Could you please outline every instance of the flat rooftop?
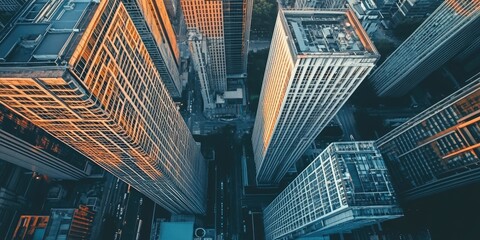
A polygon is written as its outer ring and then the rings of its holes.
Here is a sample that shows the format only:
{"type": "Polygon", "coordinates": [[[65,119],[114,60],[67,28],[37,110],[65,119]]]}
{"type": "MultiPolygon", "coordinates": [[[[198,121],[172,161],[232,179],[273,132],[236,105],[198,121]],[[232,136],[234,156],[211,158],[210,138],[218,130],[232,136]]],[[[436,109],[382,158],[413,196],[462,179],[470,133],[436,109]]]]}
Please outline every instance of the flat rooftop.
{"type": "Polygon", "coordinates": [[[76,39],[75,37],[80,35],[82,19],[86,16],[90,8],[95,5],[91,0],[58,0],[54,1],[42,0],[35,0],[27,4],[11,27],[5,28],[0,41],[0,64],[13,63],[18,63],[53,62],[60,59],[65,55],[68,45],[76,39]]]}
{"type": "Polygon", "coordinates": [[[376,49],[372,45],[361,25],[351,11],[333,10],[284,10],[285,22],[288,27],[289,35],[292,36],[294,45],[297,53],[304,53],[308,54],[321,53],[349,53],[362,55],[368,53],[377,53],[376,49]]]}
{"type": "Polygon", "coordinates": [[[162,222],[160,226],[160,236],[159,240],[193,240],[194,230],[194,223],[192,222],[162,222]]]}

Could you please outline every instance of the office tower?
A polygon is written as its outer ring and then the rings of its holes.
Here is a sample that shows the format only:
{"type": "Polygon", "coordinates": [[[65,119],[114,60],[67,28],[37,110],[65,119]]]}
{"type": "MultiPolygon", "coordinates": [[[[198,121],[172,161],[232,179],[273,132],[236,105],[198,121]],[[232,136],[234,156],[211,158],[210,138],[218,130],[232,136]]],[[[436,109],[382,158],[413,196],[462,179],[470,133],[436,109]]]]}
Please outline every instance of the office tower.
{"type": "Polygon", "coordinates": [[[146,0],[148,1],[136,0],[122,0],[122,1],[142,40],[149,55],[158,71],[163,82],[171,95],[172,98],[180,98],[182,93],[182,84],[179,71],[180,61],[180,55],[174,30],[169,19],[165,5],[162,1],[146,0]]]}
{"type": "Polygon", "coordinates": [[[49,220],[49,216],[35,215],[21,215],[14,232],[12,238],[13,240],[38,239],[43,239],[44,234],[49,220]]]}
{"type": "Polygon", "coordinates": [[[406,0],[399,0],[394,6],[392,16],[392,21],[397,24],[408,22],[415,22],[422,21],[430,15],[444,0],[418,0],[414,1],[406,0]]]}
{"type": "Polygon", "coordinates": [[[32,3],[21,15],[0,43],[0,90],[0,102],[18,114],[91,159],[105,169],[173,213],[205,213],[206,165],[197,145],[168,93],[159,73],[123,3],[119,0],[95,2],[91,1],[53,1],[39,0],[32,3]]]}
{"type": "Polygon", "coordinates": [[[296,9],[301,9],[316,8],[320,9],[320,8],[324,9],[341,8],[345,8],[345,5],[347,1],[343,0],[295,0],[295,5],[294,5],[296,9]]]}
{"type": "Polygon", "coordinates": [[[406,20],[421,20],[429,16],[444,0],[417,0],[413,1],[403,0],[375,0],[375,4],[378,6],[381,11],[383,16],[388,19],[392,19],[396,23],[400,23],[406,20]]]}
{"type": "Polygon", "coordinates": [[[181,0],[181,4],[185,19],[187,29],[199,33],[206,39],[209,59],[209,64],[207,66],[212,74],[210,85],[215,92],[222,93],[227,90],[227,78],[229,74],[232,79],[240,75],[243,79],[246,75],[246,65],[248,49],[248,43],[253,2],[252,0],[229,0],[225,1],[215,0],[181,0]]]}
{"type": "MultiPolygon", "coordinates": [[[[210,85],[215,92],[223,92],[227,90],[226,69],[225,44],[224,33],[223,8],[222,1],[218,0],[181,0],[181,4],[186,24],[188,30],[200,33],[206,39],[209,59],[209,72],[212,73],[210,81],[210,85]]],[[[197,68],[196,71],[200,71],[197,68]]]]}
{"type": "Polygon", "coordinates": [[[369,78],[374,89],[379,96],[400,96],[404,95],[431,73],[440,67],[458,53],[470,45],[480,34],[478,30],[480,27],[480,1],[462,0],[446,1],[439,6],[436,11],[417,28],[386,60],[383,64],[379,66],[369,78]]]}
{"type": "Polygon", "coordinates": [[[367,142],[346,142],[332,143],[303,171],[264,209],[264,217],[266,240],[283,239],[296,239],[300,237],[318,237],[329,234],[347,232],[357,228],[387,220],[402,217],[402,211],[398,206],[386,167],[380,153],[375,147],[373,141],[367,142]]]}
{"type": "Polygon", "coordinates": [[[46,228],[44,238],[42,238],[46,240],[69,239],[89,239],[91,232],[93,220],[95,213],[91,211],[88,207],[80,205],[78,208],[56,208],[52,209],[50,215],[48,224],[46,228]]]}
{"type": "Polygon", "coordinates": [[[257,171],[257,184],[277,184],[288,170],[303,153],[333,117],[374,66],[379,56],[377,51],[355,16],[353,12],[345,10],[280,10],[276,22],[266,68],[255,122],[252,137],[254,155],[257,171]]]}
{"type": "Polygon", "coordinates": [[[248,44],[250,32],[252,8],[253,8],[253,0],[222,0],[223,8],[223,23],[224,27],[225,49],[226,62],[227,78],[246,78],[247,66],[248,44]]]}
{"type": "Polygon", "coordinates": [[[92,171],[93,166],[89,159],[71,148],[25,119],[15,114],[0,104],[0,160],[6,161],[37,173],[48,176],[50,178],[76,180],[89,176],[92,171]]]}
{"type": "Polygon", "coordinates": [[[382,22],[384,19],[382,14],[376,4],[371,0],[348,0],[348,4],[357,17],[361,23],[363,27],[369,36],[373,36],[377,32],[378,28],[382,26],[382,22]]]}
{"type": "Polygon", "coordinates": [[[213,100],[214,98],[212,89],[209,81],[212,77],[211,68],[208,67],[210,59],[208,53],[207,40],[196,30],[189,30],[189,38],[188,38],[192,61],[195,69],[197,73],[198,79],[200,83],[203,103],[203,107],[204,111],[215,108],[215,103],[213,100]]]}
{"type": "Polygon", "coordinates": [[[376,141],[377,145],[383,156],[387,165],[391,170],[392,180],[398,194],[408,200],[425,196],[480,180],[479,158],[480,152],[480,117],[479,113],[480,99],[480,74],[477,74],[467,85],[403,124],[376,141]]]}

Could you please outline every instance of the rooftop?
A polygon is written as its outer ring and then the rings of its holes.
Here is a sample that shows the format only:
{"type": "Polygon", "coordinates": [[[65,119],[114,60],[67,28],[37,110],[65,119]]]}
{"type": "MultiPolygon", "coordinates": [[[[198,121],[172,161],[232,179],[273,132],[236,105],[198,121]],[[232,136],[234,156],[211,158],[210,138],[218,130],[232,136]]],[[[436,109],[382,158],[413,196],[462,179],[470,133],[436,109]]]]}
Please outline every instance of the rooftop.
{"type": "Polygon", "coordinates": [[[36,0],[27,5],[11,27],[5,28],[0,43],[0,64],[11,63],[17,63],[54,62],[62,58],[66,53],[68,45],[74,41],[76,36],[80,32],[82,20],[88,11],[93,1],[89,0],[60,0],[56,1],[42,0],[36,0]]]}
{"type": "Polygon", "coordinates": [[[223,97],[225,99],[243,99],[243,93],[242,88],[238,88],[234,91],[225,91],[223,97]]]}
{"type": "Polygon", "coordinates": [[[160,228],[160,236],[159,240],[191,240],[193,239],[194,229],[194,223],[192,222],[162,222],[160,228]]]}
{"type": "Polygon", "coordinates": [[[336,10],[285,10],[284,13],[289,32],[293,39],[294,45],[297,53],[305,53],[309,54],[318,53],[346,53],[362,55],[368,53],[376,53],[376,50],[371,43],[352,11],[336,10]]]}

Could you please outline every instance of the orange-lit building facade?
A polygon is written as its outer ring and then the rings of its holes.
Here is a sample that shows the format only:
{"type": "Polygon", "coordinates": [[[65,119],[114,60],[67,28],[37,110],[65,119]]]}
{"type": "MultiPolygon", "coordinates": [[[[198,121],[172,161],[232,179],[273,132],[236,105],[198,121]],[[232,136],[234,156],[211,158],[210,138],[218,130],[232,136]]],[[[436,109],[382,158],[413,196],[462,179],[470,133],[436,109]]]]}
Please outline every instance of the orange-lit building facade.
{"type": "Polygon", "coordinates": [[[227,90],[227,76],[226,67],[225,44],[224,34],[223,7],[221,0],[181,0],[181,4],[184,15],[186,25],[188,30],[196,32],[206,39],[207,45],[206,43],[209,60],[209,66],[211,74],[210,85],[213,91],[222,93],[227,90]]]}
{"type": "Polygon", "coordinates": [[[163,1],[149,0],[122,0],[143,42],[167,89],[173,98],[180,98],[183,90],[182,84],[179,71],[180,63],[180,55],[175,33],[169,18],[165,5],[163,1]]]}
{"type": "Polygon", "coordinates": [[[56,208],[52,209],[50,215],[48,224],[45,231],[44,240],[71,239],[90,239],[91,232],[93,225],[93,221],[95,213],[85,206],[81,205],[77,208],[56,208]]]}
{"type": "Polygon", "coordinates": [[[12,239],[17,240],[39,239],[43,238],[45,230],[47,226],[49,220],[49,216],[33,215],[22,215],[19,220],[14,232],[12,239]]]}
{"type": "Polygon", "coordinates": [[[90,176],[100,169],[91,162],[88,158],[74,150],[60,141],[25,119],[19,116],[4,106],[0,104],[0,160],[6,161],[34,172],[37,174],[46,175],[50,178],[55,179],[61,179],[76,180],[90,176]]]}
{"type": "Polygon", "coordinates": [[[375,142],[384,158],[387,165],[391,171],[393,185],[401,197],[407,200],[419,198],[471,183],[480,181],[480,73],[471,79],[469,84],[398,127],[375,142]]]}
{"type": "Polygon", "coordinates": [[[353,92],[370,72],[379,56],[377,51],[353,13],[345,10],[280,10],[277,17],[265,73],[255,122],[252,134],[252,141],[257,174],[257,184],[278,184],[288,170],[304,152],[308,146],[331,120],[353,92]]]}
{"type": "Polygon", "coordinates": [[[209,62],[208,68],[211,73],[210,86],[215,92],[220,93],[227,91],[227,78],[246,78],[246,69],[248,49],[248,44],[251,21],[251,17],[253,2],[252,0],[180,0],[185,19],[186,25],[188,30],[195,33],[206,39],[209,62]]]}
{"type": "Polygon", "coordinates": [[[173,102],[158,70],[125,6],[120,0],[102,1],[98,3],[93,1],[54,1],[38,0],[30,3],[0,43],[0,103],[37,125],[91,159],[100,166],[146,195],[172,213],[205,213],[206,165],[199,149],[173,102]]]}

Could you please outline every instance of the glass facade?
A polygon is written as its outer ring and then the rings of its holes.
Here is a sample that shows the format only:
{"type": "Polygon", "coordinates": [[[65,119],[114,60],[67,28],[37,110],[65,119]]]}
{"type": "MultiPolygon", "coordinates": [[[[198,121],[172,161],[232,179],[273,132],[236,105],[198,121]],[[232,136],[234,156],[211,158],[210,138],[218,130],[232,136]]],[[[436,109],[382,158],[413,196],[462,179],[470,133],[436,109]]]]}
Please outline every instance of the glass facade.
{"type": "Polygon", "coordinates": [[[164,83],[170,94],[174,98],[180,98],[182,93],[182,83],[180,78],[179,67],[180,55],[175,34],[172,26],[165,6],[162,1],[142,0],[122,0],[142,40],[164,83]]]}
{"type": "Polygon", "coordinates": [[[71,148],[62,142],[27,120],[17,115],[2,105],[0,105],[0,159],[48,176],[51,178],[68,179],[78,179],[88,176],[92,167],[89,159],[71,148]],[[32,147],[38,151],[31,151],[32,147]]]}
{"type": "Polygon", "coordinates": [[[347,231],[378,222],[402,216],[402,211],[396,204],[396,200],[387,170],[379,152],[374,146],[374,142],[350,142],[334,143],[330,145],[312,161],[310,165],[306,167],[264,211],[265,228],[267,240],[278,239],[290,239],[297,237],[318,236],[347,231]]]}
{"type": "Polygon", "coordinates": [[[248,50],[248,43],[250,28],[253,0],[227,0],[223,1],[217,0],[180,0],[185,19],[186,25],[188,30],[201,34],[203,38],[206,38],[208,54],[208,63],[207,67],[211,73],[210,86],[216,93],[224,93],[227,89],[227,74],[237,75],[240,74],[246,74],[246,65],[248,50]]]}
{"type": "Polygon", "coordinates": [[[391,10],[393,14],[392,18],[395,23],[400,23],[410,21],[420,21],[428,17],[444,0],[417,0],[415,1],[399,1],[391,10]]]}
{"type": "Polygon", "coordinates": [[[0,71],[0,102],[15,112],[88,157],[96,163],[173,213],[205,213],[206,183],[206,164],[196,143],[171,98],[159,72],[123,3],[119,0],[95,2],[75,1],[51,2],[38,0],[32,9],[26,9],[24,13],[27,18],[36,14],[48,14],[52,16],[30,24],[16,24],[0,44],[0,54],[5,60],[0,71]],[[26,25],[30,31],[40,31],[39,37],[31,41],[19,43],[14,41],[22,34],[26,34],[21,28],[26,25]],[[45,30],[60,25],[64,30],[59,33],[45,30]],[[14,44],[22,52],[6,51],[13,47],[8,44],[14,44]],[[36,12],[39,7],[47,11],[36,12]],[[18,63],[19,58],[25,61],[18,63]]]}
{"type": "Polygon", "coordinates": [[[210,109],[215,108],[215,104],[212,89],[210,86],[210,80],[212,75],[211,70],[208,66],[209,58],[207,44],[207,40],[201,34],[194,30],[190,30],[188,34],[189,34],[189,47],[191,55],[192,62],[198,77],[198,81],[200,82],[203,105],[204,114],[210,109]]]}
{"type": "Polygon", "coordinates": [[[374,89],[379,96],[401,96],[406,94],[431,73],[437,69],[461,51],[468,47],[472,42],[480,36],[479,27],[480,29],[480,2],[468,0],[451,0],[449,1],[444,1],[399,47],[386,59],[384,63],[377,68],[369,78],[374,89]]]}
{"type": "Polygon", "coordinates": [[[372,69],[379,55],[352,11],[342,10],[281,10],[278,15],[267,63],[259,103],[252,135],[252,141],[257,173],[257,183],[262,184],[275,184],[279,182],[293,164],[304,152],[312,141],[329,122],[372,69]],[[352,41],[341,40],[346,37],[352,41]],[[338,43],[333,39],[339,39],[338,43]]]}
{"type": "Polygon", "coordinates": [[[186,25],[188,30],[196,32],[202,35],[205,39],[206,37],[208,62],[208,72],[211,72],[210,83],[210,87],[216,92],[223,93],[227,88],[227,77],[225,49],[224,24],[223,17],[223,2],[220,0],[181,0],[181,4],[183,11],[186,25]]]}
{"type": "Polygon", "coordinates": [[[0,31],[3,30],[10,20],[15,14],[26,2],[26,0],[4,0],[0,1],[0,31]]]}
{"type": "Polygon", "coordinates": [[[253,1],[249,0],[223,0],[223,12],[225,48],[227,75],[246,74],[246,53],[249,51],[244,49],[248,47],[246,41],[247,40],[246,35],[249,34],[249,30],[250,22],[247,21],[247,4],[252,4],[253,1]]]}
{"type": "Polygon", "coordinates": [[[461,185],[480,180],[480,161],[479,157],[480,153],[480,75],[476,75],[468,85],[416,116],[376,141],[376,143],[390,169],[392,169],[392,177],[398,193],[407,199],[412,199],[428,195],[461,185]]]}

